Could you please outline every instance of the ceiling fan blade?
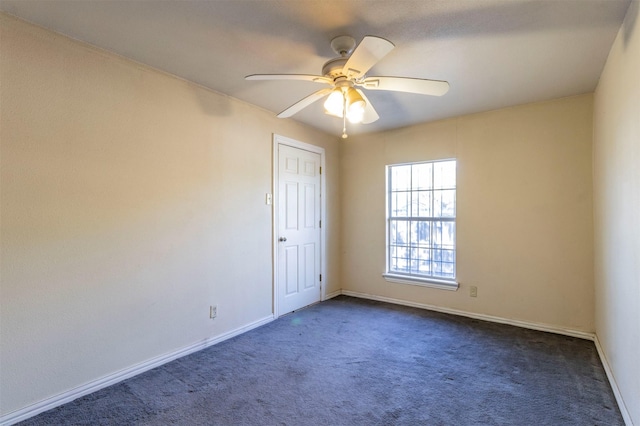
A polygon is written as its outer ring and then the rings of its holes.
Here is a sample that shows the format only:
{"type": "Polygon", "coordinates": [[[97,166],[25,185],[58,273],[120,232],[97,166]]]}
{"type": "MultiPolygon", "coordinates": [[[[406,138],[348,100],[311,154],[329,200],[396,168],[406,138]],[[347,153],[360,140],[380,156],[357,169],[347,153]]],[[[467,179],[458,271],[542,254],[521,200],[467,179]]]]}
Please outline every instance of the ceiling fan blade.
{"type": "Polygon", "coordinates": [[[333,84],[333,80],[329,78],[317,75],[295,74],[253,74],[245,77],[246,80],[295,80],[308,81],[322,83],[333,84]]]}
{"type": "Polygon", "coordinates": [[[396,91],[435,96],[443,96],[449,89],[449,83],[445,81],[423,79],[400,77],[388,77],[369,77],[355,84],[369,90],[379,90],[396,91]]]}
{"type": "Polygon", "coordinates": [[[315,92],[299,101],[283,111],[276,116],[279,118],[286,118],[290,117],[303,109],[313,103],[330,93],[334,89],[330,88],[326,88],[315,92]]]}
{"type": "Polygon", "coordinates": [[[362,121],[362,124],[368,124],[376,121],[380,118],[378,114],[371,103],[362,90],[356,89],[359,94],[361,95],[365,102],[365,109],[362,121]]]}
{"type": "Polygon", "coordinates": [[[374,65],[391,51],[395,47],[393,43],[385,39],[372,36],[365,36],[347,61],[343,68],[343,74],[349,77],[361,77],[374,65]]]}

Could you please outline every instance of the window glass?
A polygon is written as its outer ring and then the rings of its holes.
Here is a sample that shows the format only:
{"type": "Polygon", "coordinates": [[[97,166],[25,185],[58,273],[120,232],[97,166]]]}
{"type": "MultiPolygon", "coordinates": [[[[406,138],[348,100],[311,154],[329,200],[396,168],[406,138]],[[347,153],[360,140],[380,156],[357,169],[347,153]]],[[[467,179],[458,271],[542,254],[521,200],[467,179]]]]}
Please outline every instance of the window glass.
{"type": "Polygon", "coordinates": [[[455,280],[456,258],[455,246],[456,236],[456,160],[437,161],[388,166],[388,197],[387,250],[388,254],[387,272],[418,277],[455,280]]]}

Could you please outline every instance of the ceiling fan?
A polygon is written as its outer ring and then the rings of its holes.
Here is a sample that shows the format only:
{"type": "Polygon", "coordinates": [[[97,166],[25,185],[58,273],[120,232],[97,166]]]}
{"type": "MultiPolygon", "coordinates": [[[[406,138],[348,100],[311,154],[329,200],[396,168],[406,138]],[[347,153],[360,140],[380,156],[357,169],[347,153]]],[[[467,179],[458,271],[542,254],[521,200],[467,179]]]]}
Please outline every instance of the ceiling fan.
{"type": "Polygon", "coordinates": [[[292,105],[277,115],[280,118],[290,117],[323,97],[328,96],[324,104],[326,113],[343,119],[343,138],[347,138],[346,129],[346,120],[355,123],[372,123],[379,119],[379,115],[361,89],[395,91],[437,96],[443,96],[449,89],[449,84],[445,81],[403,77],[379,76],[366,77],[366,73],[395,47],[393,43],[380,37],[366,36],[356,48],[355,39],[349,36],[338,36],[331,41],[331,48],[340,56],[326,62],[323,66],[321,75],[293,74],[254,74],[246,76],[246,80],[300,80],[325,84],[329,86],[315,92],[292,105]]]}

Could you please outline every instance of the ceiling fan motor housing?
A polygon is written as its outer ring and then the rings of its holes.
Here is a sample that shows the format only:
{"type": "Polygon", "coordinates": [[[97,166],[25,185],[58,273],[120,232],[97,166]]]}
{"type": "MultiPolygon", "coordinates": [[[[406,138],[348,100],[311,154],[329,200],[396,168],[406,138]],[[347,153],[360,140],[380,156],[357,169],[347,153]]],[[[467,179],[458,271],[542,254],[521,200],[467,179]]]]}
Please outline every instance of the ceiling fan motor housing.
{"type": "Polygon", "coordinates": [[[347,57],[338,57],[340,58],[335,58],[328,61],[324,64],[322,70],[322,74],[327,77],[334,79],[338,77],[343,75],[343,69],[345,65],[349,58],[347,57]]]}

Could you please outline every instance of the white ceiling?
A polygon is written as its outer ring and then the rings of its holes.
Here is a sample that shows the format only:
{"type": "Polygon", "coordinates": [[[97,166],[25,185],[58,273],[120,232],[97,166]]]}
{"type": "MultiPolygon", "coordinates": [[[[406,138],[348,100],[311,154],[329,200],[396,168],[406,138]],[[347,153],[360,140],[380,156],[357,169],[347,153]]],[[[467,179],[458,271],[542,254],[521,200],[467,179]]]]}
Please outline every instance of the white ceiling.
{"type": "MultiPolygon", "coordinates": [[[[160,1],[0,0],[0,9],[29,21],[170,73],[277,113],[321,87],[316,83],[300,81],[245,81],[244,76],[255,73],[287,73],[320,74],[323,63],[336,56],[330,47],[331,38],[348,34],[360,41],[364,35],[375,35],[392,41],[397,47],[369,71],[368,75],[406,76],[450,81],[451,89],[443,98],[379,91],[366,93],[381,117],[376,123],[349,126],[350,134],[377,131],[492,109],[590,92],[594,90],[611,46],[631,0],[256,0],[160,1]]],[[[336,135],[341,135],[342,120],[322,114],[322,102],[317,102],[292,118],[336,135]]]]}

